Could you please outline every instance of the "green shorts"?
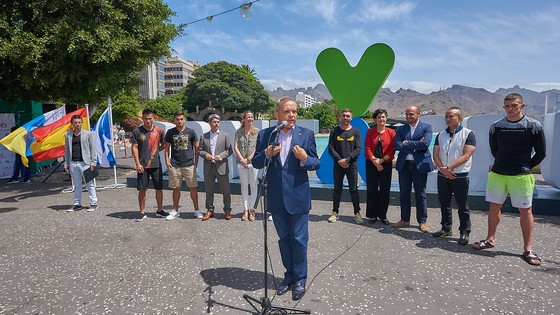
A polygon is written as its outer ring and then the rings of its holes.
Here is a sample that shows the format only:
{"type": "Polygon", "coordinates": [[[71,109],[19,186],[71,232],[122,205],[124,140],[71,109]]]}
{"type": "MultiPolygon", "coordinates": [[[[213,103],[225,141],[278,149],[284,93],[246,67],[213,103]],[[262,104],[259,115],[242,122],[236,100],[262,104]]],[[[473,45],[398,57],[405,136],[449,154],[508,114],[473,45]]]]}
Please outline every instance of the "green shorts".
{"type": "Polygon", "coordinates": [[[504,203],[509,192],[512,206],[519,208],[528,208],[532,206],[533,190],[534,192],[535,180],[533,174],[509,175],[502,175],[490,171],[486,188],[486,201],[491,203],[502,204],[504,203]]]}

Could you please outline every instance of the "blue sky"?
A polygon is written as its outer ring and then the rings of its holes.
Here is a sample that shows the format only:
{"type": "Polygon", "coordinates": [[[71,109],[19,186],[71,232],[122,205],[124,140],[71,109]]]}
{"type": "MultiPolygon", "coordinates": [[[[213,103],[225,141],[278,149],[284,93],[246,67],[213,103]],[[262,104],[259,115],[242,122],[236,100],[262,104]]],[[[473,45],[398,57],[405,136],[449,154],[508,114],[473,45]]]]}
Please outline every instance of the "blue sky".
{"type": "MultiPolygon", "coordinates": [[[[560,89],[560,1],[550,0],[529,1],[507,0],[443,0],[391,1],[356,0],[261,0],[251,6],[252,15],[247,19],[242,18],[239,9],[216,17],[211,22],[203,21],[189,25],[184,35],[170,44],[179,57],[202,64],[224,60],[237,65],[246,64],[255,69],[257,77],[269,91],[278,87],[286,89],[312,87],[322,82],[315,67],[316,58],[321,51],[330,47],[336,47],[344,53],[351,64],[355,65],[366,48],[375,43],[386,43],[395,51],[396,59],[394,68],[385,85],[395,91],[399,88],[409,88],[425,93],[449,87],[453,84],[484,88],[492,92],[501,87],[519,86],[536,91],[560,89]]],[[[249,0],[164,0],[177,15],[172,21],[176,23],[187,23],[237,7],[249,0]]]]}

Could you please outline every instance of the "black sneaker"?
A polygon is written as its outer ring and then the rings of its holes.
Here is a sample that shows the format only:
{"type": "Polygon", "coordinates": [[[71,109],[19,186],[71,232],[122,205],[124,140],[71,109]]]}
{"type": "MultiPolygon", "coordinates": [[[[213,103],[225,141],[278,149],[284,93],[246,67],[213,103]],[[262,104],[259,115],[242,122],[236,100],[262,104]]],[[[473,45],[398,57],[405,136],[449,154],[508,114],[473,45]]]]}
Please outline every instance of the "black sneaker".
{"type": "Polygon", "coordinates": [[[460,245],[463,246],[468,244],[469,240],[469,235],[470,234],[461,232],[460,236],[457,242],[459,246],[460,245]]]}
{"type": "Polygon", "coordinates": [[[98,206],[95,204],[92,205],[91,204],[87,211],[88,212],[92,212],[98,209],[98,206]]]}
{"type": "Polygon", "coordinates": [[[14,183],[18,183],[20,181],[16,179],[11,179],[6,183],[10,183],[10,184],[14,183]]]}
{"type": "Polygon", "coordinates": [[[80,205],[74,205],[73,207],[67,210],[67,212],[70,212],[82,210],[84,208],[80,205]]]}
{"type": "Polygon", "coordinates": [[[447,231],[442,229],[432,234],[433,238],[434,237],[442,238],[448,236],[452,236],[453,234],[451,230],[447,231]]]}
{"type": "Polygon", "coordinates": [[[146,217],[147,219],[147,215],[144,213],[139,213],[137,218],[134,220],[137,222],[142,222],[146,217]]]}
{"type": "Polygon", "coordinates": [[[159,211],[157,211],[156,214],[157,217],[167,218],[165,217],[169,216],[169,213],[168,213],[163,210],[159,211]]]}

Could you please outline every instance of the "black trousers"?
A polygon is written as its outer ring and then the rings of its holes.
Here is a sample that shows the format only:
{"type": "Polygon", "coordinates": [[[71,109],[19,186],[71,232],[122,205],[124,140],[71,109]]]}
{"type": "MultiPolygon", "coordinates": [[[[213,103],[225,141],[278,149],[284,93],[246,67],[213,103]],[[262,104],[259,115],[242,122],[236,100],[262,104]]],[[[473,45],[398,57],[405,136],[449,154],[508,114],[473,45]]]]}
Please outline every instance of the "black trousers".
{"type": "Polygon", "coordinates": [[[465,233],[469,234],[471,230],[470,211],[468,205],[468,200],[469,178],[465,177],[457,178],[453,180],[438,175],[437,182],[438,194],[441,210],[441,221],[442,229],[448,231],[452,229],[452,209],[451,204],[453,195],[455,196],[455,200],[458,206],[458,213],[460,222],[459,231],[465,233]]]}
{"type": "Polygon", "coordinates": [[[382,163],[383,169],[382,171],[378,171],[375,165],[367,160],[366,165],[367,200],[366,213],[366,217],[373,219],[374,218],[386,219],[387,212],[389,204],[391,182],[392,176],[392,162],[382,163]]]}
{"type": "Polygon", "coordinates": [[[334,183],[333,200],[333,212],[338,213],[340,204],[343,185],[344,176],[346,176],[348,181],[350,195],[354,210],[354,214],[360,213],[359,196],[357,183],[358,179],[358,173],[356,164],[354,163],[347,168],[343,168],[335,162],[333,172],[334,183]]]}

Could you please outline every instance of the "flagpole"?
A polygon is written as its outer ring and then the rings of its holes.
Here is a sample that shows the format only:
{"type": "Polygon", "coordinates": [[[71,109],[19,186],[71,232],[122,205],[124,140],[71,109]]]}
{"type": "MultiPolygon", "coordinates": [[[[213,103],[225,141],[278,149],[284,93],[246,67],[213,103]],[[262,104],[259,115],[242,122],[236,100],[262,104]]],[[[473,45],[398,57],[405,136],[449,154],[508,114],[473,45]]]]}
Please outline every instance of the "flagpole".
{"type": "Polygon", "coordinates": [[[124,188],[128,185],[124,184],[118,184],[117,179],[116,162],[116,158],[114,140],[113,120],[112,115],[112,100],[110,96],[107,99],[107,105],[109,117],[110,127],[111,147],[113,155],[115,159],[115,165],[113,165],[114,180],[114,184],[106,186],[106,188],[124,188]]]}

